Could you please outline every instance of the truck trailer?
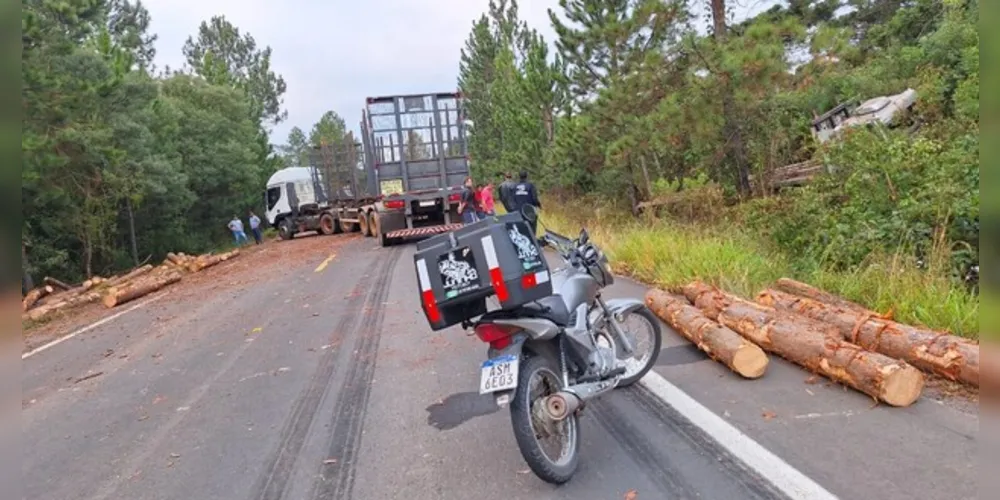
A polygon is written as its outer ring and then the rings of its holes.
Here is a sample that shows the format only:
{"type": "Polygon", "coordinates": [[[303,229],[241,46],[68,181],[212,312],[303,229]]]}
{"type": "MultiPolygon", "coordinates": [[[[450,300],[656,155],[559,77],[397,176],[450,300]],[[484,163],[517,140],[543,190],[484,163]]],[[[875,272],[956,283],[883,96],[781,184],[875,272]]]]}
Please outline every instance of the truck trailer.
{"type": "Polygon", "coordinates": [[[408,240],[419,239],[461,227],[461,219],[457,209],[463,182],[469,173],[461,95],[456,92],[367,98],[362,114],[360,144],[348,132],[342,141],[317,145],[309,156],[309,166],[286,168],[275,173],[267,183],[267,219],[283,239],[290,239],[300,232],[315,231],[325,234],[359,231],[365,236],[377,238],[382,246],[408,240]]]}

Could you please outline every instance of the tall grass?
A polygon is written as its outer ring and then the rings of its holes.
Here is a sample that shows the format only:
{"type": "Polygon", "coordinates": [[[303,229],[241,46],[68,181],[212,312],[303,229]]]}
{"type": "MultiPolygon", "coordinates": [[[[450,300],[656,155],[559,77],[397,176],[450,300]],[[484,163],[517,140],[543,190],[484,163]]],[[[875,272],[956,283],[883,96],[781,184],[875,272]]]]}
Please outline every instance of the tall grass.
{"type": "Polygon", "coordinates": [[[592,237],[607,253],[616,271],[653,285],[675,290],[695,279],[703,280],[750,299],[780,277],[789,277],[809,283],[881,312],[892,311],[898,321],[948,331],[971,338],[979,338],[979,300],[954,281],[938,266],[932,265],[927,269],[919,269],[911,259],[899,254],[872,257],[863,265],[849,272],[833,271],[800,256],[786,255],[738,223],[714,222],[699,226],[676,223],[650,218],[640,221],[628,217],[605,215],[585,207],[550,202],[542,215],[542,222],[551,229],[569,236],[576,235],[584,225],[592,237]]]}

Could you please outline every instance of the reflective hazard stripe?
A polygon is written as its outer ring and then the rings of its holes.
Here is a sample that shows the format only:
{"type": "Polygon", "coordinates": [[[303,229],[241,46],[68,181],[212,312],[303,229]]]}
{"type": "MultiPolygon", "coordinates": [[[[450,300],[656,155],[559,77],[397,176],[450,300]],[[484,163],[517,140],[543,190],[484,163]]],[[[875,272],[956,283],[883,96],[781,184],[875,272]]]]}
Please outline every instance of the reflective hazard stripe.
{"type": "Polygon", "coordinates": [[[418,278],[423,304],[429,320],[433,323],[439,323],[441,320],[441,313],[437,306],[431,285],[425,259],[419,259],[416,263],[418,278]]]}
{"type": "Polygon", "coordinates": [[[509,292],[503,280],[502,270],[500,268],[493,239],[491,235],[487,235],[481,239],[486,261],[489,271],[491,283],[501,303],[506,302],[509,298],[509,292]]]}

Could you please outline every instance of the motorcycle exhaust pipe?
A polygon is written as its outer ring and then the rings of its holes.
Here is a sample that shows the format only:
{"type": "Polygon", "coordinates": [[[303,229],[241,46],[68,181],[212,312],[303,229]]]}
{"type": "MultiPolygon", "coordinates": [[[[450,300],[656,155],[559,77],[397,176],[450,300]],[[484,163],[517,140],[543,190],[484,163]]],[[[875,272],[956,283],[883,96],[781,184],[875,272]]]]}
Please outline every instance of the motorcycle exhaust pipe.
{"type": "Polygon", "coordinates": [[[554,421],[561,421],[578,410],[582,404],[582,400],[575,394],[563,391],[561,391],[546,397],[544,406],[547,416],[554,421]]]}

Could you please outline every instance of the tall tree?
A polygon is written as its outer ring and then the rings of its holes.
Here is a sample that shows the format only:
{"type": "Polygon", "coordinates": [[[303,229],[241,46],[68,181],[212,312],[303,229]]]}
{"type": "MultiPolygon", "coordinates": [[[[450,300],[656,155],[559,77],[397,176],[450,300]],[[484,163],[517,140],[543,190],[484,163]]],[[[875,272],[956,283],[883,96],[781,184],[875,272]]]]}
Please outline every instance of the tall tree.
{"type": "MultiPolygon", "coordinates": [[[[740,193],[745,195],[750,193],[750,169],[742,133],[737,119],[731,78],[726,75],[722,79],[722,93],[723,115],[725,122],[722,135],[723,146],[727,158],[732,164],[736,174],[737,186],[740,193]]],[[[713,23],[713,36],[719,50],[726,44],[727,34],[727,25],[725,0],[710,0],[710,4],[713,23]]]]}
{"type": "Polygon", "coordinates": [[[309,136],[309,144],[314,147],[319,147],[323,144],[332,144],[342,140],[346,132],[346,125],[344,120],[335,111],[328,111],[323,114],[318,122],[314,124],[309,136]]]}
{"type": "Polygon", "coordinates": [[[282,77],[271,70],[271,59],[272,51],[270,47],[258,48],[256,40],[248,33],[243,33],[222,16],[214,16],[209,21],[200,23],[197,38],[188,37],[183,49],[187,64],[198,74],[214,84],[232,85],[246,92],[251,101],[250,114],[264,126],[278,124],[287,117],[287,113],[282,107],[286,84],[282,77]]]}
{"type": "Polygon", "coordinates": [[[108,29],[115,44],[132,55],[137,66],[143,69],[152,70],[154,57],[156,52],[154,45],[157,39],[156,35],[149,32],[151,18],[148,11],[140,0],[136,0],[134,4],[128,0],[108,0],[108,29]]]}
{"type": "Polygon", "coordinates": [[[305,133],[299,127],[295,126],[290,131],[283,149],[284,164],[288,167],[300,166],[301,167],[308,166],[309,161],[308,159],[309,147],[305,133]]]}
{"type": "Polygon", "coordinates": [[[648,0],[560,0],[559,5],[570,24],[564,23],[551,8],[548,12],[550,20],[557,35],[556,46],[566,65],[571,89],[580,105],[595,98],[600,90],[606,88],[613,80],[624,77],[637,70],[646,60],[648,54],[658,51],[664,43],[677,34],[675,27],[678,17],[683,11],[683,3],[676,1],[648,0]]]}

